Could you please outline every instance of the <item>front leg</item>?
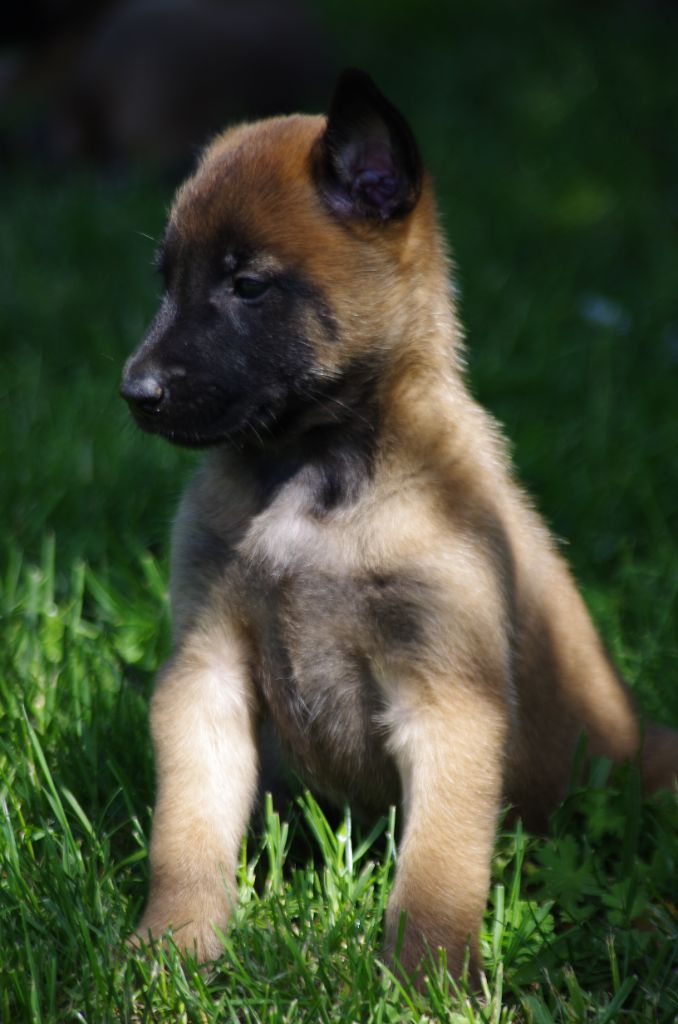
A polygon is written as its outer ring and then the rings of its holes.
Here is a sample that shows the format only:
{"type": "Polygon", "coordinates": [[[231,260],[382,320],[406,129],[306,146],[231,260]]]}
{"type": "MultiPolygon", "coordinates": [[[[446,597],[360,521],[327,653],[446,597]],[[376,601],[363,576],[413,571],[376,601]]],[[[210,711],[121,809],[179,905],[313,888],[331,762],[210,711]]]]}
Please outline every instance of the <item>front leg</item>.
{"type": "Polygon", "coordinates": [[[148,903],[136,934],[145,941],[172,926],[176,943],[202,960],[216,957],[222,948],[213,926],[224,928],[235,902],[235,874],[241,840],[247,826],[256,791],[257,766],[255,704],[244,652],[235,630],[227,632],[223,623],[191,631],[183,640],[177,653],[160,673],[151,705],[151,727],[156,759],[157,794],[150,850],[151,878],[148,903]]]}
{"type": "Polygon", "coordinates": [[[481,964],[477,938],[489,890],[491,859],[501,795],[507,714],[498,695],[481,694],[473,688],[438,679],[437,686],[423,685],[416,694],[409,690],[390,708],[390,744],[402,778],[405,827],[399,850],[395,882],[387,913],[386,946],[393,953],[403,910],[405,914],[405,932],[398,960],[413,978],[427,949],[445,949],[449,971],[458,977],[463,969],[466,947],[470,943],[470,974],[474,982],[481,964]]]}

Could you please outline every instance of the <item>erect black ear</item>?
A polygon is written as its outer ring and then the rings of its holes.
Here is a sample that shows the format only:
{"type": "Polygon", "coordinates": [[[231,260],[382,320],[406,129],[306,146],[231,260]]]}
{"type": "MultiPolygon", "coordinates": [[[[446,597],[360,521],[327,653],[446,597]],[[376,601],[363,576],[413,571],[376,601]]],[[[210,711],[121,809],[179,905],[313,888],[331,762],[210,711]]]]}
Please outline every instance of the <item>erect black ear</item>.
{"type": "Polygon", "coordinates": [[[317,172],[319,187],[324,200],[337,215],[344,217],[368,217],[384,221],[406,214],[416,205],[421,189],[422,166],[416,142],[404,117],[381,93],[367,74],[351,68],[343,72],[338,81],[330,107],[326,130],[320,141],[317,172]]]}

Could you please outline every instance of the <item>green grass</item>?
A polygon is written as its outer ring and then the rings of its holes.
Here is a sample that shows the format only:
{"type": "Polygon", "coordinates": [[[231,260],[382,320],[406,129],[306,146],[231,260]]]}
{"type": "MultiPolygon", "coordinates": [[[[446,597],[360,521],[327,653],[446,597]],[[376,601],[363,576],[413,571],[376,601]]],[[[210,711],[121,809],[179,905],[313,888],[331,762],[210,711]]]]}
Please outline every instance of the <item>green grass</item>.
{"type": "MultiPolygon", "coordinates": [[[[4,174],[0,242],[0,335],[3,340],[0,416],[2,539],[0,546],[0,1020],[20,1021],[291,1021],[671,1022],[678,1009],[678,807],[672,795],[642,804],[635,773],[623,770],[610,781],[603,762],[554,816],[547,839],[505,829],[499,835],[483,938],[487,975],[485,992],[472,997],[433,963],[424,995],[403,988],[379,960],[381,923],[395,856],[392,819],[360,828],[347,817],[331,824],[308,796],[283,826],[268,808],[242,853],[238,921],[224,936],[224,958],[209,976],[171,949],[146,959],[123,946],[144,901],[153,774],[145,711],[153,675],[168,649],[166,539],[174,505],[195,458],[134,431],[116,393],[120,367],[152,314],[157,286],[149,266],[170,193],[153,182],[104,183],[82,173],[53,183],[24,167],[4,174]]],[[[675,85],[675,16],[646,5],[577,5],[531,0],[517,6],[486,0],[473,4],[350,3],[326,0],[322,7],[348,63],[364,64],[409,113],[438,184],[442,213],[455,249],[473,390],[506,424],[521,475],[566,547],[595,619],[642,705],[655,717],[678,725],[678,458],[678,315],[675,302],[675,257],[678,222],[678,91],[675,85]]]]}

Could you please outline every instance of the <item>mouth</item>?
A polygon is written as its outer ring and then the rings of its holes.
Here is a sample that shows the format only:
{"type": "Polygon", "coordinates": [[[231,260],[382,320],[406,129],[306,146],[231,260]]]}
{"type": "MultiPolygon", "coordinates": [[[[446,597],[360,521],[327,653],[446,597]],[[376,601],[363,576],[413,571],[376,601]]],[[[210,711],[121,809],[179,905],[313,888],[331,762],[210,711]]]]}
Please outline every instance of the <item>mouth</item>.
{"type": "Polygon", "coordinates": [[[191,449],[203,449],[229,443],[239,446],[246,443],[264,446],[264,438],[270,438],[276,419],[274,405],[263,403],[253,407],[250,401],[244,399],[234,402],[225,416],[222,409],[219,416],[205,415],[206,410],[201,410],[202,416],[197,415],[190,410],[170,414],[168,409],[143,410],[137,406],[131,406],[132,415],[138,427],[147,433],[159,436],[173,445],[191,449]]]}
{"type": "Polygon", "coordinates": [[[244,429],[245,425],[236,424],[232,426],[206,429],[198,424],[184,423],[175,425],[152,415],[135,412],[133,414],[137,426],[146,433],[156,435],[177,446],[194,449],[198,449],[212,447],[232,440],[244,429]]]}

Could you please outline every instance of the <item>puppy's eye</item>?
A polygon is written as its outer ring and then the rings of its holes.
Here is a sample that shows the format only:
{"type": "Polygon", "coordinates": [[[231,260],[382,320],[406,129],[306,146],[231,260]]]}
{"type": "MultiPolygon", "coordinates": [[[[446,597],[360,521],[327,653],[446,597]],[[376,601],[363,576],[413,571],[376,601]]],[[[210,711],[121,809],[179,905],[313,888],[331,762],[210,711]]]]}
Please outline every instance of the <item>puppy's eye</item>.
{"type": "Polygon", "coordinates": [[[259,298],[271,287],[271,281],[260,278],[242,276],[236,278],[233,283],[233,291],[236,296],[243,299],[252,300],[259,298]]]}

